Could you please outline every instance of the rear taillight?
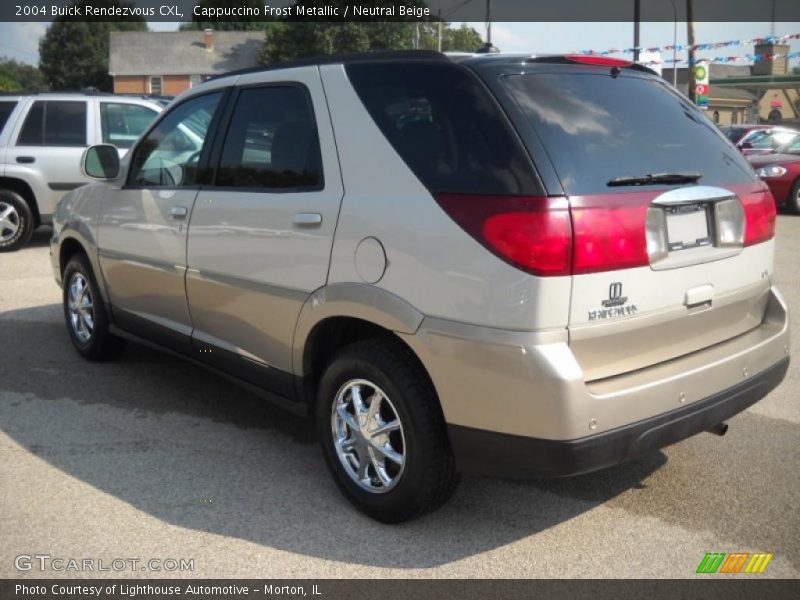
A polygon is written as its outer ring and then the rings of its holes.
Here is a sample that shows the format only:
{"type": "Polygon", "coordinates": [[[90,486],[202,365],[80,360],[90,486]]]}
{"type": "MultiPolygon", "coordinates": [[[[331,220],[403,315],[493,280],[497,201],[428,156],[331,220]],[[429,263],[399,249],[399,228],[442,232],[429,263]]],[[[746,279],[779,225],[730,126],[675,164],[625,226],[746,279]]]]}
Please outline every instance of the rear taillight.
{"type": "Polygon", "coordinates": [[[640,198],[636,197],[615,200],[610,198],[599,196],[575,202],[572,211],[574,232],[573,273],[580,274],[614,270],[649,265],[650,261],[647,246],[646,219],[649,202],[640,198]]]}
{"type": "Polygon", "coordinates": [[[570,275],[571,270],[572,233],[568,201],[564,198],[446,194],[437,194],[435,198],[444,211],[471,236],[499,257],[525,271],[540,276],[570,275]]]}
{"type": "Polygon", "coordinates": [[[768,191],[745,195],[741,197],[745,215],[745,226],[744,245],[748,246],[768,240],[774,237],[776,216],[776,207],[773,195],[768,191]]]}

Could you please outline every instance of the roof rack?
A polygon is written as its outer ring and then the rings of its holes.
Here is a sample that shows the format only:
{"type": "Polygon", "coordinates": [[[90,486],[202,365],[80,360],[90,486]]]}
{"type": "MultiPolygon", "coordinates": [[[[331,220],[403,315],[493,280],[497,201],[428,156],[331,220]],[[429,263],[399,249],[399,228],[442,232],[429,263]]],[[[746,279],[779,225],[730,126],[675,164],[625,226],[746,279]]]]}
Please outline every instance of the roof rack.
{"type": "Polygon", "coordinates": [[[213,76],[208,80],[213,80],[231,76],[308,66],[331,64],[379,61],[412,61],[417,60],[432,61],[448,61],[447,57],[442,53],[430,50],[402,50],[400,51],[387,51],[326,55],[299,59],[284,62],[280,62],[232,71],[213,76]]]}

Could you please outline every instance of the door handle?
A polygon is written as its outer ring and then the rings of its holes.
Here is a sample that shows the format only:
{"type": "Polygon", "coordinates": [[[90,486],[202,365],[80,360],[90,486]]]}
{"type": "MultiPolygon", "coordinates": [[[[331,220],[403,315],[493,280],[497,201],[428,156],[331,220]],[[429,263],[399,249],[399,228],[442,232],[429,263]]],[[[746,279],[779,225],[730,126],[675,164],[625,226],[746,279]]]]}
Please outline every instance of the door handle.
{"type": "Polygon", "coordinates": [[[294,215],[293,222],[294,224],[300,226],[316,226],[322,224],[322,215],[318,213],[306,212],[308,213],[298,213],[294,215]]]}
{"type": "Polygon", "coordinates": [[[171,218],[178,219],[184,219],[187,215],[188,211],[186,207],[180,206],[174,206],[169,209],[169,214],[171,218]]]}
{"type": "Polygon", "coordinates": [[[35,158],[31,156],[20,156],[16,157],[16,163],[26,164],[30,164],[35,162],[35,158]]]}

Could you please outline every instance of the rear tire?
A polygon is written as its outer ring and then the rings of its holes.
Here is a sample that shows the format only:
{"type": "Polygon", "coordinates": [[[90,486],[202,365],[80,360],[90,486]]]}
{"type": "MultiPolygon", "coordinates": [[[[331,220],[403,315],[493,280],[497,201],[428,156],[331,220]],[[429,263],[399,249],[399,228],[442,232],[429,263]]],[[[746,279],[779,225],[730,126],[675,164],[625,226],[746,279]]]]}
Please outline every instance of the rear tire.
{"type": "Polygon", "coordinates": [[[24,246],[30,239],[35,229],[35,219],[31,208],[22,196],[15,192],[8,190],[0,190],[0,252],[9,252],[17,250],[24,246]]]}
{"type": "Polygon", "coordinates": [[[324,457],[338,486],[351,503],[368,516],[385,523],[399,523],[419,516],[440,506],[452,495],[458,481],[441,411],[432,384],[409,350],[397,341],[368,340],[350,345],[341,350],[328,365],[320,381],[317,403],[317,424],[324,457]]]}
{"type": "Polygon", "coordinates": [[[124,347],[124,340],[110,333],[110,324],[104,303],[101,296],[88,258],[83,254],[76,254],[69,261],[63,274],[63,306],[66,323],[70,338],[77,351],[84,357],[93,361],[104,361],[118,356],[124,347]]]}
{"type": "Polygon", "coordinates": [[[800,177],[795,182],[791,190],[789,198],[787,203],[790,210],[796,215],[800,215],[800,177]]]}

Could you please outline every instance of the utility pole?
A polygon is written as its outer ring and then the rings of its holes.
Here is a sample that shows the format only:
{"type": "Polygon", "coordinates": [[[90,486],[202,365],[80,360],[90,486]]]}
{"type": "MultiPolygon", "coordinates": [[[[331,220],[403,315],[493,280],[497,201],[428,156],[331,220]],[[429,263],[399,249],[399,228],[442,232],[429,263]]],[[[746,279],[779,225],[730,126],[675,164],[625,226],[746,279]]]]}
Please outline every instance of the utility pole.
{"type": "Polygon", "coordinates": [[[688,90],[688,97],[694,104],[696,101],[696,96],[695,61],[695,52],[694,48],[695,40],[693,14],[693,0],[686,0],[687,12],[687,31],[688,57],[687,76],[688,90]]]}
{"type": "Polygon", "coordinates": [[[640,0],[634,0],[634,40],[633,44],[634,46],[633,59],[634,63],[639,62],[639,58],[640,52],[639,53],[640,37],[640,26],[641,16],[640,12],[641,6],[640,0]]]}
{"type": "Polygon", "coordinates": [[[491,16],[491,0],[487,0],[486,14],[487,32],[487,47],[491,47],[492,43],[491,34],[491,23],[492,25],[491,16]]]}
{"type": "Polygon", "coordinates": [[[442,50],[442,17],[441,8],[438,11],[438,51],[441,52],[442,50]]]}

